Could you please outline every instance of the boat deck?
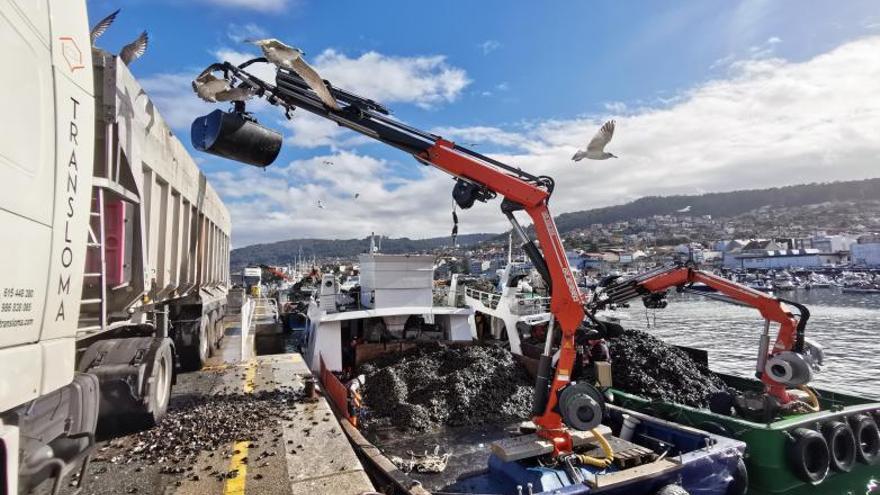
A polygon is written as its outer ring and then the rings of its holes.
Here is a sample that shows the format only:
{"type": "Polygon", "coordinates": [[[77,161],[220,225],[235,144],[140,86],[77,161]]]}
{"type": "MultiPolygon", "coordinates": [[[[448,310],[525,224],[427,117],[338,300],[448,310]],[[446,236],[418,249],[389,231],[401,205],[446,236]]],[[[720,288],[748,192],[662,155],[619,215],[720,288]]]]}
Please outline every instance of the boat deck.
{"type": "MultiPolygon", "coordinates": [[[[357,494],[374,491],[373,486],[326,401],[321,396],[316,400],[298,400],[255,434],[217,449],[198,453],[195,462],[170,467],[133,459],[125,454],[136,440],[135,433],[117,434],[100,442],[88,471],[84,494],[239,494],[252,493],[293,494],[357,494]]],[[[243,346],[239,328],[228,324],[222,345],[202,371],[191,373],[181,373],[174,388],[169,412],[196,397],[235,393],[258,394],[289,385],[294,392],[303,390],[305,378],[311,374],[299,353],[256,356],[241,361],[242,350],[254,349],[251,336],[243,346]]],[[[63,493],[75,493],[75,487],[65,486],[63,493]]]]}
{"type": "Polygon", "coordinates": [[[433,454],[435,447],[439,446],[439,454],[450,453],[446,469],[440,473],[421,473],[413,471],[407,474],[412,478],[420,482],[423,487],[432,492],[436,491],[443,492],[462,479],[486,472],[491,451],[490,446],[492,442],[506,438],[519,431],[519,422],[506,425],[485,425],[453,428],[447,427],[415,434],[393,428],[370,431],[365,434],[366,438],[380,449],[389,459],[395,456],[405,461],[411,460],[411,454],[420,455],[426,453],[433,454]]]}

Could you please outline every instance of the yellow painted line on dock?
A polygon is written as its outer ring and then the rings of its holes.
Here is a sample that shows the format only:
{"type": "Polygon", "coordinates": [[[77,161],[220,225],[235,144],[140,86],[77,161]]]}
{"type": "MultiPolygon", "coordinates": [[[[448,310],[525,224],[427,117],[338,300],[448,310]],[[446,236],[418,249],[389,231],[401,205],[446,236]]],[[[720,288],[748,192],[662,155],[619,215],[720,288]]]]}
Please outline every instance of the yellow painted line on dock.
{"type": "MultiPolygon", "coordinates": [[[[229,471],[233,471],[236,473],[234,477],[227,479],[224,489],[224,495],[245,495],[247,471],[247,463],[242,461],[247,458],[250,441],[239,441],[234,443],[233,448],[233,454],[230,460],[229,471]]],[[[255,385],[255,379],[257,363],[255,359],[250,359],[246,365],[244,381],[242,385],[244,393],[248,394],[253,393],[255,385]]]]}
{"type": "Polygon", "coordinates": [[[232,478],[228,478],[225,485],[224,490],[224,495],[244,495],[246,486],[247,468],[246,462],[242,462],[248,455],[248,451],[249,441],[241,441],[234,444],[234,452],[237,451],[231,458],[229,466],[229,471],[236,471],[236,475],[232,478]]]}
{"type": "Polygon", "coordinates": [[[201,368],[201,371],[221,371],[229,368],[229,365],[225,364],[223,364],[219,365],[205,366],[201,368]]]}
{"type": "Polygon", "coordinates": [[[251,359],[248,363],[245,373],[245,379],[243,385],[243,391],[248,394],[253,393],[255,385],[254,381],[256,372],[256,360],[251,359]]]}

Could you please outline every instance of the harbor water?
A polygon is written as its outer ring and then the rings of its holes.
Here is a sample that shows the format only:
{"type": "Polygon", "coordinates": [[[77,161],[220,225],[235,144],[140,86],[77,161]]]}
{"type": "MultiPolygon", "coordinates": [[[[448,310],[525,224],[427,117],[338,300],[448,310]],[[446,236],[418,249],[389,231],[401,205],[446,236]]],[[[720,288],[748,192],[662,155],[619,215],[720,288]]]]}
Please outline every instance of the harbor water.
{"type": "MultiPolygon", "coordinates": [[[[812,383],[816,387],[880,398],[880,357],[876,353],[876,343],[880,335],[880,294],[844,294],[837,288],[828,289],[800,290],[781,293],[780,297],[797,301],[807,306],[812,314],[806,329],[806,336],[823,346],[825,353],[825,363],[822,370],[816,374],[812,383]]],[[[668,343],[708,350],[710,367],[716,371],[747,377],[754,376],[760,334],[763,328],[763,321],[757,310],[716,301],[694,294],[670,294],[668,308],[656,310],[646,310],[640,301],[633,301],[630,308],[619,310],[626,328],[645,329],[668,343]]],[[[775,338],[776,326],[771,324],[771,338],[775,338]]]]}

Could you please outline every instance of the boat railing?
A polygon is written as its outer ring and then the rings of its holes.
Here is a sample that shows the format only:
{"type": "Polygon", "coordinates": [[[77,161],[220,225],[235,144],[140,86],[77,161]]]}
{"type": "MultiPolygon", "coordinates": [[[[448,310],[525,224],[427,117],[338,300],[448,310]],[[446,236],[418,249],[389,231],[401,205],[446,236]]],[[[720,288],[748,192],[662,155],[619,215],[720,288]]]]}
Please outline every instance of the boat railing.
{"type": "Polygon", "coordinates": [[[337,410],[345,419],[349,419],[350,417],[347,405],[348,397],[348,391],[344,384],[326,367],[323,357],[319,352],[320,374],[320,381],[325,393],[337,410]]]}
{"type": "Polygon", "coordinates": [[[501,295],[496,293],[492,293],[478,290],[470,287],[465,287],[465,297],[480,301],[483,305],[491,309],[496,309],[500,301],[501,295]]]}
{"type": "Polygon", "coordinates": [[[512,312],[520,316],[532,315],[542,313],[546,313],[550,311],[550,305],[551,297],[537,296],[521,293],[516,295],[515,299],[515,303],[512,308],[512,312]]]}

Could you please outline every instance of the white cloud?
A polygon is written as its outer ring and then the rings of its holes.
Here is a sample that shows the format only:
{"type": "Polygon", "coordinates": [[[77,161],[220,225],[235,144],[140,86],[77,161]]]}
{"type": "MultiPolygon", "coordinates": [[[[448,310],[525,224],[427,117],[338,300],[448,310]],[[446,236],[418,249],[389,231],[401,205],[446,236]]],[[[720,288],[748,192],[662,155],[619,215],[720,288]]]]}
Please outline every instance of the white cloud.
{"type": "Polygon", "coordinates": [[[194,119],[213,110],[216,106],[202,101],[192,92],[191,83],[197,72],[191,74],[161,74],[139,79],[141,84],[165,121],[170,127],[180,130],[189,128],[194,119]]]}
{"type": "Polygon", "coordinates": [[[365,53],[355,59],[331,49],[327,49],[315,58],[314,65],[324,78],[332,81],[334,85],[365,95],[369,95],[372,99],[385,103],[403,102],[415,104],[422,107],[430,107],[441,103],[454,101],[465,87],[470,83],[465,70],[449,65],[444,56],[438,55],[433,56],[401,57],[385,55],[372,51],[365,53]]]}
{"type": "Polygon", "coordinates": [[[330,146],[332,150],[340,148],[348,148],[369,142],[370,139],[340,126],[333,121],[320,117],[305,111],[294,111],[290,120],[282,121],[282,125],[292,131],[292,135],[285,140],[287,144],[303,148],[314,148],[324,146],[330,146]]]}
{"type": "Polygon", "coordinates": [[[626,103],[618,101],[611,102],[605,102],[603,105],[606,110],[612,113],[619,114],[626,113],[627,107],[626,103]]]}
{"type": "MultiPolygon", "coordinates": [[[[412,163],[416,173],[413,179],[394,178],[389,171],[391,162],[347,151],[295,161],[284,167],[270,168],[265,172],[249,168],[214,174],[210,178],[212,184],[227,201],[233,220],[233,244],[237,247],[257,242],[298,237],[349,238],[367,236],[372,231],[386,235],[401,236],[449,235],[451,228],[451,190],[454,182],[442,172],[412,163]],[[319,199],[325,204],[324,210],[315,206],[319,199]],[[242,188],[241,183],[248,183],[248,188],[242,188]]],[[[492,223],[497,231],[504,228],[504,222],[497,222],[497,209],[489,207],[460,212],[462,234],[492,223]]]]}
{"type": "MultiPolygon", "coordinates": [[[[552,205],[554,214],[620,203],[647,195],[687,194],[877,176],[880,147],[880,101],[876,97],[876,81],[880,80],[880,35],[857,40],[806,61],[795,63],[776,58],[733,62],[724,77],[705,82],[652,107],[624,108],[611,101],[603,114],[563,120],[551,119],[512,126],[441,127],[434,131],[463,143],[477,142],[504,152],[490,155],[535,174],[551,175],[557,182],[552,205]],[[572,162],[570,158],[607,118],[617,118],[617,131],[608,149],[622,158],[600,162],[572,162]]],[[[354,135],[306,115],[301,123],[291,123],[293,138],[305,144],[321,141],[337,151],[262,172],[246,168],[210,177],[233,211],[235,246],[294,237],[360,237],[372,231],[394,236],[424,237],[449,235],[452,180],[435,169],[420,166],[402,153],[397,164],[349,150],[343,144],[354,135]],[[394,172],[402,167],[413,167],[405,178],[394,172]],[[313,207],[319,198],[328,206],[324,210],[313,207]]],[[[495,202],[460,213],[462,232],[501,231],[508,227],[495,202]]]]}
{"type": "MultiPolygon", "coordinates": [[[[257,47],[253,47],[253,51],[240,51],[228,48],[222,48],[212,52],[216,60],[229,62],[235,65],[238,65],[248,60],[263,56],[257,47]]],[[[275,79],[276,69],[274,65],[267,63],[258,63],[246,67],[248,72],[270,83],[274,83],[275,79]]]]}
{"type": "Polygon", "coordinates": [[[291,4],[296,3],[289,0],[198,0],[202,3],[227,8],[238,8],[270,13],[285,11],[291,4]]]}
{"type": "Polygon", "coordinates": [[[489,39],[477,45],[482,51],[485,56],[498,49],[503,45],[499,41],[489,39]]]}
{"type": "Polygon", "coordinates": [[[497,127],[483,126],[474,126],[470,127],[441,127],[433,129],[431,132],[442,136],[448,139],[455,140],[463,144],[467,145],[467,143],[492,144],[504,147],[513,147],[522,148],[528,145],[527,137],[517,133],[506,131],[497,127]]]}
{"type": "Polygon", "coordinates": [[[231,23],[227,29],[227,37],[232,41],[236,43],[242,43],[250,39],[263,39],[268,37],[268,32],[260,26],[254,23],[247,23],[242,25],[231,23]]]}

